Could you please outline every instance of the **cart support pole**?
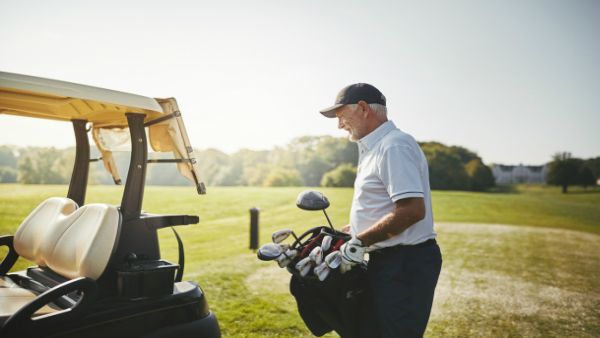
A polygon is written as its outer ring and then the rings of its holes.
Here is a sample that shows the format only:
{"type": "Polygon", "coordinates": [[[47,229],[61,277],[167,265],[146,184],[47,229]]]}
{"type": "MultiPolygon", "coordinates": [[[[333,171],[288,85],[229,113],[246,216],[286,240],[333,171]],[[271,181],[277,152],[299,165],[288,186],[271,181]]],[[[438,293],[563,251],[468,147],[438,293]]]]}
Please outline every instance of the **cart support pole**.
{"type": "Polygon", "coordinates": [[[84,205],[88,180],[89,170],[89,164],[90,160],[89,157],[90,150],[86,127],[88,120],[72,120],[72,122],[74,129],[76,141],[76,157],[67,197],[76,202],[80,207],[84,205]]]}
{"type": "Polygon", "coordinates": [[[126,113],[130,132],[132,149],[129,169],[124,191],[123,198],[121,204],[121,211],[124,222],[140,218],[145,184],[145,180],[147,164],[147,142],[144,123],[145,114],[131,113],[126,113]]]}

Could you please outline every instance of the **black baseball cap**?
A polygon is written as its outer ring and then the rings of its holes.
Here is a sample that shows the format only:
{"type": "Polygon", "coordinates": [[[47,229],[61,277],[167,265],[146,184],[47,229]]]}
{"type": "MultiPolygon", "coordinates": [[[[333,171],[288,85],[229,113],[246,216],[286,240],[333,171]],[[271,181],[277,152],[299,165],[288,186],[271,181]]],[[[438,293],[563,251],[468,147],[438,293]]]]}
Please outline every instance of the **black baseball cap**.
{"type": "Polygon", "coordinates": [[[379,90],[370,84],[362,83],[350,85],[341,90],[338,94],[334,105],[325,109],[320,111],[320,113],[329,118],[336,118],[335,112],[337,108],[347,104],[357,104],[361,101],[364,101],[368,104],[380,104],[386,107],[386,98],[379,90]]]}

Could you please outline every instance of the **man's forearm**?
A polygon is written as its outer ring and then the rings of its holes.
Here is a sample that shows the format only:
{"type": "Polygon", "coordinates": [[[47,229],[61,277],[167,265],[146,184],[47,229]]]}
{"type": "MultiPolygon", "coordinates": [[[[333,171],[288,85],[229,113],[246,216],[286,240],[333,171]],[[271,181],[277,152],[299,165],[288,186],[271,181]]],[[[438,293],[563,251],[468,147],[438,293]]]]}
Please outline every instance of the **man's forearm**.
{"type": "Polygon", "coordinates": [[[388,239],[401,233],[425,217],[425,207],[422,199],[398,202],[396,208],[395,208],[383,217],[376,223],[360,234],[356,237],[361,240],[364,246],[368,246],[388,239]]]}

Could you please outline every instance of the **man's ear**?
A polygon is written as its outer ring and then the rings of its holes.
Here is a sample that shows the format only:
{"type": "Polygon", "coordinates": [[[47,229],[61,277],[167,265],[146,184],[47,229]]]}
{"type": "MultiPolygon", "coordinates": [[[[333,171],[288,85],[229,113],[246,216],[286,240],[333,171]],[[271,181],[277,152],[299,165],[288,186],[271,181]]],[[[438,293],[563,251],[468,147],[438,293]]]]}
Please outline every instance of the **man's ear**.
{"type": "Polygon", "coordinates": [[[366,117],[367,117],[370,111],[370,107],[368,105],[365,101],[359,101],[358,103],[358,107],[357,107],[360,113],[361,112],[365,118],[366,117]]]}

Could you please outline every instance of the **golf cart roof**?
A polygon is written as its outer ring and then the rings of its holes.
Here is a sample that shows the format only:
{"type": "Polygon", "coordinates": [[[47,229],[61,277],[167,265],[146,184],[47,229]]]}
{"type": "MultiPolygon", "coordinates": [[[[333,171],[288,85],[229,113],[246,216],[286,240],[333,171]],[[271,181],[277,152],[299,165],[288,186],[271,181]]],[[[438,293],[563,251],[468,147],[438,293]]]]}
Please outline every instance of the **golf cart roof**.
{"type": "Polygon", "coordinates": [[[141,113],[146,114],[146,122],[165,115],[163,108],[157,99],[101,88],[57,80],[5,72],[0,72],[0,114],[5,114],[63,121],[70,121],[74,119],[83,120],[98,124],[116,126],[127,126],[126,113],[141,113]]]}
{"type": "MultiPolygon", "coordinates": [[[[116,184],[122,184],[112,152],[124,150],[134,150],[130,135],[132,131],[128,116],[137,115],[141,120],[136,122],[144,135],[146,128],[149,143],[153,150],[159,152],[172,152],[175,159],[166,161],[176,163],[179,173],[196,185],[199,194],[205,194],[206,190],[198,166],[177,102],[174,98],[158,99],[68,82],[5,72],[0,72],[0,114],[12,115],[70,122],[74,124],[83,124],[79,128],[86,133],[91,130],[92,137],[99,151],[106,170],[112,175],[116,184]],[[86,130],[87,123],[92,125],[86,130]]],[[[146,152],[146,138],[134,138],[144,143],[144,152],[146,152]]],[[[80,145],[89,148],[86,135],[85,145],[80,145]]],[[[151,160],[155,163],[161,160],[151,160]]]]}

